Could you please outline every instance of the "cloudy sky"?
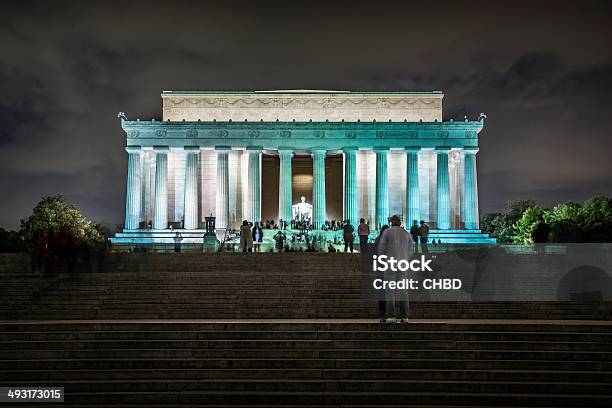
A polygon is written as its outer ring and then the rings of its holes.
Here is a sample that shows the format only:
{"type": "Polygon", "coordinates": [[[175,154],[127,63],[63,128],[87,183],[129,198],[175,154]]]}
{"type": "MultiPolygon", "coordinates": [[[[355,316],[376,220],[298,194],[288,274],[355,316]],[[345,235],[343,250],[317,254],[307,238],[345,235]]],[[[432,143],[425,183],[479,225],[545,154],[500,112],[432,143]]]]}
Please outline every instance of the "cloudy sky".
{"type": "Polygon", "coordinates": [[[443,90],[445,94],[445,119],[488,114],[478,158],[481,212],[500,210],[512,198],[533,198],[545,205],[568,200],[581,201],[595,194],[612,195],[612,25],[612,3],[592,1],[464,2],[387,2],[381,0],[368,2],[196,2],[24,2],[3,3],[0,35],[0,227],[16,228],[42,196],[58,193],[77,203],[88,217],[114,225],[123,222],[126,170],[125,136],[115,115],[124,110],[129,118],[161,118],[161,90],[339,89],[383,91],[443,90]]]}

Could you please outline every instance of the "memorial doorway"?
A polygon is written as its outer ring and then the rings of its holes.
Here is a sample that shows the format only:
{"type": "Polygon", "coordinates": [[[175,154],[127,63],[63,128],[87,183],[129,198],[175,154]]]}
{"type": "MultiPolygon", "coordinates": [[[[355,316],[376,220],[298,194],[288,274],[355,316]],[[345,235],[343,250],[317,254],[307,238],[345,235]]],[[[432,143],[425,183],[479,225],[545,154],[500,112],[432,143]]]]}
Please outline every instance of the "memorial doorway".
{"type": "MultiPolygon", "coordinates": [[[[262,159],[262,195],[261,199],[262,207],[262,220],[273,220],[278,221],[279,205],[279,188],[280,161],[277,155],[263,154],[262,159]]],[[[325,160],[326,207],[328,220],[341,220],[343,216],[343,157],[339,155],[328,155],[325,160]]],[[[313,204],[313,159],[308,155],[296,154],[292,160],[292,204],[297,204],[303,196],[308,204],[313,204]]]]}

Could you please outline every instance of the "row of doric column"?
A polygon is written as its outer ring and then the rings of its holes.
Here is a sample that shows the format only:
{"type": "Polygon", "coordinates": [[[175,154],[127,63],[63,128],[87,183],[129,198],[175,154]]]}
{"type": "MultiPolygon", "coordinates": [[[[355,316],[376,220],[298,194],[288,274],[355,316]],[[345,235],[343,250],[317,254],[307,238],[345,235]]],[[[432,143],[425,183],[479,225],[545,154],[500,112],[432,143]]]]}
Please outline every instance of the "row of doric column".
{"type": "MultiPolygon", "coordinates": [[[[125,229],[131,230],[139,228],[142,193],[142,149],[138,146],[126,147],[128,154],[128,170],[125,229]]],[[[184,229],[198,229],[198,172],[200,147],[188,145],[185,149],[184,215],[184,229]]],[[[449,179],[449,147],[439,147],[435,149],[437,170],[436,189],[436,229],[451,229],[451,209],[449,179]]],[[[168,146],[153,147],[156,156],[153,229],[166,229],[168,225],[168,146]]],[[[465,229],[478,229],[476,170],[475,155],[478,149],[465,147],[463,195],[464,199],[463,218],[465,229]]],[[[359,217],[356,147],[347,147],[342,149],[344,156],[344,218],[357,225],[359,217]]],[[[388,183],[388,147],[376,147],[375,225],[377,229],[388,222],[389,212],[388,183]]],[[[216,208],[217,227],[224,228],[229,224],[229,147],[217,147],[217,175],[216,208]]],[[[317,229],[326,222],[325,149],[313,149],[311,153],[313,161],[313,223],[317,229]]],[[[406,177],[406,226],[419,218],[419,165],[420,147],[409,147],[405,149],[407,154],[406,177]]],[[[261,147],[248,148],[248,220],[261,221],[261,147]]],[[[279,219],[289,221],[292,217],[292,159],[294,154],[291,149],[280,149],[279,198],[279,219]]]]}

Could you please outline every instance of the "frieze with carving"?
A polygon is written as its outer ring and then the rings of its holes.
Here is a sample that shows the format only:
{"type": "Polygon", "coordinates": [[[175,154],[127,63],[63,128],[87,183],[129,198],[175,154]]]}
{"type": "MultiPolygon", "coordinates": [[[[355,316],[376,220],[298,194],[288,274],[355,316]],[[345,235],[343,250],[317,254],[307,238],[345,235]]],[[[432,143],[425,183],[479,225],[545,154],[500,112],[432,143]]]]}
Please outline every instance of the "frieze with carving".
{"type": "Polygon", "coordinates": [[[192,139],[197,137],[198,135],[198,131],[195,129],[189,129],[188,131],[187,129],[186,136],[187,138],[191,138],[192,139]]]}
{"type": "Polygon", "coordinates": [[[139,136],[139,131],[135,129],[132,129],[127,132],[128,139],[129,138],[138,138],[139,136]]]}
{"type": "Polygon", "coordinates": [[[159,138],[165,138],[167,134],[167,131],[163,129],[159,129],[155,131],[155,136],[159,138]]]}
{"type": "Polygon", "coordinates": [[[314,131],[314,137],[317,138],[324,138],[325,136],[325,131],[321,130],[316,130],[318,131],[314,131]]]}
{"type": "Polygon", "coordinates": [[[280,133],[280,137],[286,139],[291,137],[291,131],[287,130],[281,130],[280,133]]]}
{"type": "Polygon", "coordinates": [[[254,98],[237,97],[237,98],[226,97],[224,98],[170,98],[166,99],[171,106],[190,105],[186,107],[194,107],[207,108],[205,107],[218,108],[233,107],[238,108],[242,107],[257,108],[257,107],[266,108],[272,107],[277,108],[307,107],[320,108],[331,108],[346,107],[347,105],[371,107],[372,108],[399,108],[403,107],[422,108],[439,108],[442,102],[436,98],[339,98],[327,97],[323,98],[311,97],[262,98],[264,97],[254,98]]]}
{"type": "Polygon", "coordinates": [[[253,129],[252,129],[248,131],[248,134],[249,138],[258,138],[259,136],[259,130],[253,129]]]}

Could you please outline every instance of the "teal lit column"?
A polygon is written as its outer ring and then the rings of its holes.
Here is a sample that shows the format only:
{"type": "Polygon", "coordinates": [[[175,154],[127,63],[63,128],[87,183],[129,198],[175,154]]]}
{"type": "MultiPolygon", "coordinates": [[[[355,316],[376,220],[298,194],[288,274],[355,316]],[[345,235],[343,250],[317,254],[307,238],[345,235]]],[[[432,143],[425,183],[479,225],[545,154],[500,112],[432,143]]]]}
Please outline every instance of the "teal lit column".
{"type": "Polygon", "coordinates": [[[387,159],[389,147],[375,147],[374,150],[376,154],[376,204],[375,208],[376,218],[376,229],[379,229],[383,225],[388,224],[389,211],[388,196],[388,172],[387,159]]]}
{"type": "Polygon", "coordinates": [[[216,228],[229,228],[229,155],[230,147],[224,146],[217,146],[215,148],[217,155],[217,179],[216,202],[216,228]]]}
{"type": "Polygon", "coordinates": [[[448,154],[451,148],[445,147],[436,147],[437,161],[437,187],[436,191],[437,209],[437,215],[436,219],[437,229],[451,229],[450,198],[449,177],[448,154]]]}
{"type": "Polygon", "coordinates": [[[139,228],[141,211],[142,171],[141,157],[142,151],[140,146],[129,146],[125,148],[128,153],[128,172],[127,185],[126,206],[125,229],[130,230],[134,230],[139,228]]]}
{"type": "Polygon", "coordinates": [[[420,218],[420,212],[419,203],[420,199],[419,192],[419,176],[418,172],[419,164],[419,155],[420,147],[413,147],[406,147],[407,155],[407,175],[406,179],[407,181],[406,192],[407,214],[405,222],[405,227],[410,228],[415,220],[418,222],[420,218]]]}
{"type": "Polygon", "coordinates": [[[247,147],[248,157],[248,186],[247,190],[248,208],[248,216],[250,221],[256,223],[261,221],[261,177],[260,173],[261,161],[261,147],[247,147]]]}
{"type": "Polygon", "coordinates": [[[344,155],[344,220],[349,220],[352,225],[356,226],[358,222],[358,214],[357,212],[359,207],[357,190],[356,169],[356,161],[357,147],[346,147],[343,149],[344,155]]]}
{"type": "Polygon", "coordinates": [[[284,220],[288,222],[292,219],[292,163],[293,151],[289,149],[279,149],[280,164],[279,177],[279,220],[284,220]]]}
{"type": "Polygon", "coordinates": [[[185,146],[185,171],[184,194],[184,229],[197,229],[198,225],[198,167],[199,147],[195,146],[185,146]]]}
{"type": "Polygon", "coordinates": [[[326,199],[325,176],[325,164],[326,150],[322,149],[312,149],[313,167],[313,224],[316,229],[321,229],[326,220],[326,199]]]}
{"type": "Polygon", "coordinates": [[[476,172],[476,153],[478,152],[478,148],[474,147],[466,147],[464,150],[464,207],[463,216],[465,229],[478,229],[478,210],[476,172]]]}
{"type": "Polygon", "coordinates": [[[166,229],[168,226],[168,155],[169,150],[168,146],[154,146],[155,156],[156,156],[155,165],[155,178],[154,201],[154,213],[153,228],[158,229],[166,229]]]}

